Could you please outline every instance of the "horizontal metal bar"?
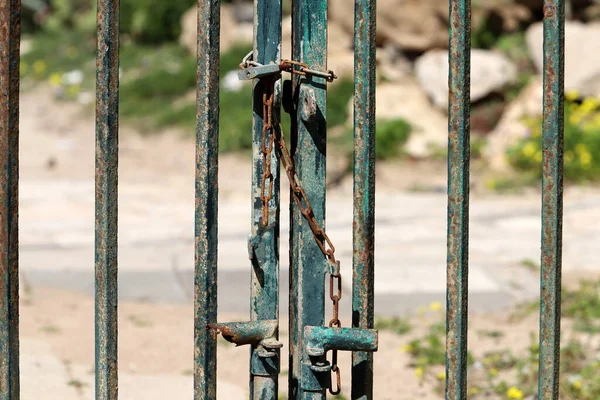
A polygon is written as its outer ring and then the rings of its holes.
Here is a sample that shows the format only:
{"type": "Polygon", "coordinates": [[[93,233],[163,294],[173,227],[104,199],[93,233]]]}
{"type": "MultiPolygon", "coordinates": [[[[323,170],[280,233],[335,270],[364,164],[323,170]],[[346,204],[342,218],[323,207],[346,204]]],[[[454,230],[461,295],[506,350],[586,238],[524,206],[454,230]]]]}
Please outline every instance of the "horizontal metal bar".
{"type": "Polygon", "coordinates": [[[306,349],[306,353],[311,357],[324,355],[327,350],[358,351],[372,352],[377,350],[378,346],[378,334],[377,330],[371,329],[343,328],[331,328],[323,326],[305,326],[304,331],[304,338],[306,349]]]}
{"type": "Polygon", "coordinates": [[[208,324],[209,328],[216,330],[228,341],[237,345],[237,346],[251,344],[256,345],[266,339],[275,338],[278,332],[278,320],[262,320],[260,321],[237,322],[215,323],[208,324]]]}

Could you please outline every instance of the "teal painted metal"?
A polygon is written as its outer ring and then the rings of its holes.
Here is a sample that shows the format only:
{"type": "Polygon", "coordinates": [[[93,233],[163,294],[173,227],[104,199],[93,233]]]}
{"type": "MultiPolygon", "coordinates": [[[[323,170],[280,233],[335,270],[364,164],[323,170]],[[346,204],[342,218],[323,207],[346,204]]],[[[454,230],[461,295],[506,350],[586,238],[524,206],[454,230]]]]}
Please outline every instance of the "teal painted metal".
{"type": "MultiPolygon", "coordinates": [[[[274,320],[279,319],[279,240],[280,218],[280,172],[278,155],[271,145],[270,159],[266,167],[270,167],[270,180],[264,182],[265,186],[271,186],[272,193],[268,202],[268,217],[264,225],[262,214],[261,188],[263,180],[263,128],[267,117],[264,113],[263,92],[272,92],[274,105],[272,111],[273,126],[270,132],[279,125],[280,113],[280,91],[275,91],[274,81],[278,75],[253,81],[253,137],[252,154],[253,158],[252,183],[252,224],[249,244],[251,264],[251,321],[274,320]]],[[[282,6],[280,0],[255,0],[254,33],[254,60],[263,65],[278,64],[281,56],[281,26],[282,6]]],[[[278,379],[280,356],[278,348],[265,349],[262,343],[252,344],[250,351],[251,360],[255,360],[250,367],[250,399],[276,400],[278,396],[278,379]]],[[[278,329],[273,339],[277,339],[278,329]]]]}
{"type": "Polygon", "coordinates": [[[117,306],[118,301],[117,278],[118,273],[117,258],[117,237],[118,211],[117,207],[118,167],[119,47],[119,0],[98,0],[97,30],[96,121],[96,146],[95,189],[96,195],[95,218],[95,291],[96,370],[95,391],[96,399],[107,400],[116,400],[118,396],[118,349],[117,306]]]}
{"type": "Polygon", "coordinates": [[[216,399],[216,336],[207,326],[217,322],[217,249],[218,179],[219,65],[220,0],[198,0],[197,79],[197,97],[195,197],[195,266],[194,289],[194,400],[212,400],[216,399]]]}
{"type": "MultiPolygon", "coordinates": [[[[288,395],[290,399],[325,399],[325,387],[303,388],[301,382],[304,341],[302,335],[305,325],[319,326],[324,324],[325,274],[330,271],[327,262],[313,237],[310,229],[299,210],[292,202],[290,214],[290,330],[289,390],[288,395]]],[[[326,126],[326,79],[317,77],[293,75],[293,90],[296,108],[291,117],[292,153],[297,172],[312,206],[312,210],[320,226],[325,227],[326,126]]],[[[294,60],[306,63],[311,69],[327,71],[327,0],[295,0],[292,6],[292,54],[294,60]]]]}
{"type": "Polygon", "coordinates": [[[544,400],[559,399],[560,339],[562,239],[563,178],[564,90],[564,32],[565,6],[563,0],[546,0],[544,7],[544,41],[543,106],[542,147],[543,151],[542,184],[542,227],[541,262],[540,328],[539,383],[539,397],[544,400]]]}
{"type": "Polygon", "coordinates": [[[451,400],[466,399],[467,393],[467,328],[468,306],[468,245],[469,199],[470,111],[470,37],[471,9],[470,0],[450,0],[449,59],[450,67],[449,71],[448,144],[448,211],[447,250],[447,318],[446,327],[447,331],[446,346],[446,398],[451,400]]]}
{"type": "Polygon", "coordinates": [[[18,400],[20,395],[19,358],[19,270],[18,199],[19,177],[19,104],[20,22],[21,4],[19,0],[4,0],[0,5],[0,156],[2,167],[0,178],[0,349],[0,400],[18,400]]]}
{"type": "Polygon", "coordinates": [[[332,328],[321,326],[306,326],[304,330],[305,352],[310,357],[316,357],[323,356],[327,351],[337,349],[335,350],[357,351],[372,352],[377,350],[378,346],[378,334],[376,330],[370,329],[338,328],[332,328]]]}
{"type": "MultiPolygon", "coordinates": [[[[374,252],[375,204],[375,101],[376,77],[376,0],[355,0],[354,41],[354,161],[353,180],[354,184],[353,239],[353,272],[352,327],[369,329],[374,327],[374,252]]],[[[373,352],[354,352],[352,356],[352,380],[351,399],[373,400],[373,352]]]]}

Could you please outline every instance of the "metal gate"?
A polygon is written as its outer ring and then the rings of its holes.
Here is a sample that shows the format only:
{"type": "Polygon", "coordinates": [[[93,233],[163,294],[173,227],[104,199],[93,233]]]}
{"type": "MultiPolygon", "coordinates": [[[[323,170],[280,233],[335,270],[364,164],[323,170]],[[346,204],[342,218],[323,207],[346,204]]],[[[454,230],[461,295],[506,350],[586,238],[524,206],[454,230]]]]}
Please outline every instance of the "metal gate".
{"type": "MultiPolygon", "coordinates": [[[[355,0],[354,137],[354,197],[352,311],[351,322],[338,315],[338,305],[342,297],[342,278],[334,247],[325,230],[326,85],[336,77],[327,67],[327,0],[293,0],[292,59],[283,61],[280,53],[282,9],[281,0],[255,0],[254,50],[241,63],[240,79],[253,79],[253,117],[252,228],[249,241],[252,292],[250,322],[217,323],[217,231],[220,1],[198,0],[195,244],[194,399],[216,399],[216,335],[220,333],[231,342],[250,345],[250,399],[277,399],[280,361],[278,330],[280,188],[290,187],[290,282],[289,399],[319,399],[340,391],[340,371],[352,374],[352,399],[373,399],[373,352],[377,350],[377,332],[373,330],[374,302],[375,78],[375,0],[355,0]],[[279,121],[281,106],[292,116],[289,148],[279,121]],[[352,365],[345,369],[337,365],[337,351],[353,351],[352,365]],[[325,318],[325,296],[333,302],[333,317],[325,318]],[[291,73],[292,80],[282,82],[282,72],[291,73]],[[280,172],[285,172],[288,181],[280,182],[280,172]]],[[[117,399],[117,224],[119,0],[98,0],[96,147],[96,247],[95,258],[96,316],[96,399],[117,399]]],[[[448,187],[447,328],[446,399],[466,399],[468,269],[470,0],[450,0],[448,187]]],[[[539,399],[558,399],[561,274],[564,8],[563,0],[546,0],[544,7],[544,55],[543,168],[539,399]]],[[[0,156],[2,161],[0,207],[0,400],[19,399],[18,166],[20,0],[0,1],[0,156]]]]}

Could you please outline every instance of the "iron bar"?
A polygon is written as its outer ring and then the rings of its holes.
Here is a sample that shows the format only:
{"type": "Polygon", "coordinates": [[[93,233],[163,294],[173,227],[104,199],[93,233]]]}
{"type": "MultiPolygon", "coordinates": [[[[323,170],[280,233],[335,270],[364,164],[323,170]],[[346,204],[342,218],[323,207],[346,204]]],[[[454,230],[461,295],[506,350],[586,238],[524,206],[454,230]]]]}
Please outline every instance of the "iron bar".
{"type": "MultiPolygon", "coordinates": [[[[330,271],[328,264],[313,236],[309,225],[291,199],[290,208],[290,330],[289,344],[290,354],[289,399],[325,399],[325,388],[319,388],[314,391],[309,391],[302,387],[303,329],[306,325],[318,326],[324,324],[325,274],[330,271]]],[[[310,75],[304,76],[293,74],[293,93],[297,107],[292,113],[292,152],[297,173],[304,189],[312,205],[312,211],[321,227],[325,228],[326,123],[326,82],[324,78],[310,75]]],[[[292,13],[292,59],[310,66],[314,70],[327,71],[327,0],[298,0],[293,2],[292,13]]],[[[290,199],[295,195],[290,192],[290,199]]]]}
{"type": "Polygon", "coordinates": [[[320,356],[329,350],[364,351],[372,352],[377,350],[378,346],[378,334],[376,330],[370,329],[338,328],[333,328],[322,326],[306,326],[304,329],[304,339],[306,343],[306,354],[311,357],[320,356]]]}
{"type": "Polygon", "coordinates": [[[468,241],[469,207],[470,109],[470,41],[471,5],[470,0],[450,0],[449,54],[449,86],[448,127],[449,131],[448,144],[448,202],[447,265],[446,378],[446,399],[452,400],[467,399],[467,331],[468,309],[468,241]]]}
{"type": "Polygon", "coordinates": [[[212,400],[216,399],[216,334],[208,328],[208,324],[217,322],[217,295],[218,171],[219,93],[220,0],[198,0],[197,49],[196,136],[195,209],[195,266],[194,289],[194,400],[212,400]]]}
{"type": "Polygon", "coordinates": [[[546,0],[544,6],[544,31],[543,50],[544,58],[543,87],[542,164],[542,221],[541,266],[540,327],[539,378],[539,398],[546,400],[558,399],[559,393],[560,343],[560,322],[562,247],[563,176],[564,90],[564,33],[565,5],[563,0],[546,0]]]}
{"type": "MultiPolygon", "coordinates": [[[[354,124],[353,215],[353,275],[352,326],[356,328],[371,329],[374,325],[374,269],[375,167],[375,106],[376,72],[376,0],[355,0],[354,39],[354,124]]],[[[352,380],[351,399],[373,400],[373,352],[352,352],[352,380]]]]}
{"type": "Polygon", "coordinates": [[[95,206],[95,291],[96,371],[96,398],[104,400],[116,400],[118,396],[118,338],[117,317],[118,295],[117,284],[118,267],[117,262],[118,242],[117,238],[118,222],[118,133],[119,83],[119,0],[98,0],[97,20],[96,101],[96,151],[95,184],[96,199],[95,206]]]}
{"type": "MultiPolygon", "coordinates": [[[[253,156],[252,171],[252,189],[251,262],[252,267],[251,278],[251,313],[250,317],[251,321],[274,320],[279,319],[279,257],[280,213],[280,168],[277,153],[273,148],[265,157],[271,157],[266,167],[263,152],[263,128],[267,118],[264,114],[263,100],[264,85],[274,85],[271,78],[253,80],[253,129],[252,152],[253,156]],[[266,205],[266,220],[263,221],[261,194],[261,187],[263,166],[270,171],[271,176],[270,180],[272,193],[266,205]]],[[[280,51],[282,6],[280,0],[255,0],[253,60],[263,65],[278,63],[281,57],[280,51]]],[[[255,374],[256,370],[251,364],[250,371],[250,399],[276,400],[278,396],[278,368],[271,369],[275,374],[255,374]]],[[[280,119],[280,91],[275,90],[273,94],[272,114],[268,120],[274,125],[269,132],[274,135],[280,119]]],[[[261,359],[262,346],[255,342],[250,349],[250,360],[261,359]]],[[[276,365],[279,366],[279,349],[272,349],[277,359],[276,365]]],[[[274,339],[278,339],[278,330],[276,330],[274,339]]]]}
{"type": "Polygon", "coordinates": [[[0,103],[0,157],[2,164],[2,171],[0,178],[0,250],[0,400],[18,400],[20,395],[19,358],[19,268],[18,219],[19,147],[19,136],[20,28],[21,0],[5,0],[0,5],[0,88],[2,96],[0,103]]]}

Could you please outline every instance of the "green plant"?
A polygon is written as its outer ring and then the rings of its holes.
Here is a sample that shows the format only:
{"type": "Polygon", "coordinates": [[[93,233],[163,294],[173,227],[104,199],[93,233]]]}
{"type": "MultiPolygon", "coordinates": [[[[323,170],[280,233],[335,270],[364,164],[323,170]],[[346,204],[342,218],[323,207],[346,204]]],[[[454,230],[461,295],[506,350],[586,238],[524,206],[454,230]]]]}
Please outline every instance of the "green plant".
{"type": "MultiPolygon", "coordinates": [[[[590,181],[600,178],[600,121],[600,100],[595,98],[586,98],[581,103],[577,101],[577,93],[569,93],[566,98],[564,120],[564,171],[565,179],[575,182],[590,181]]],[[[538,116],[524,118],[524,123],[530,128],[530,135],[520,140],[513,146],[506,151],[510,164],[518,170],[532,172],[539,178],[542,174],[542,118],[538,116]]]]}
{"type": "Polygon", "coordinates": [[[377,159],[387,159],[398,156],[402,154],[402,147],[408,139],[411,131],[411,127],[409,123],[403,119],[393,119],[389,120],[383,120],[377,121],[376,130],[376,136],[375,155],[377,159]]]}
{"type": "Polygon", "coordinates": [[[403,335],[409,332],[412,328],[411,324],[409,320],[405,318],[393,317],[394,318],[375,317],[375,329],[382,330],[388,330],[395,333],[399,335],[403,335]]]}

